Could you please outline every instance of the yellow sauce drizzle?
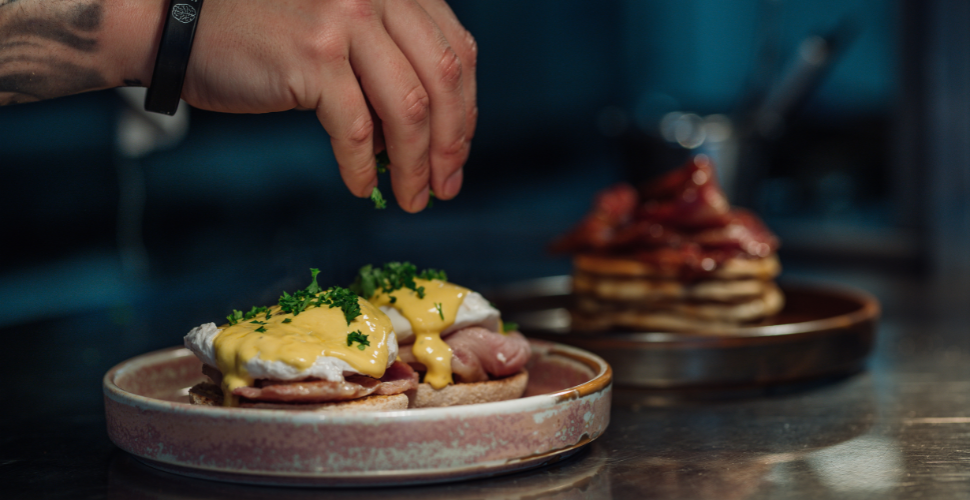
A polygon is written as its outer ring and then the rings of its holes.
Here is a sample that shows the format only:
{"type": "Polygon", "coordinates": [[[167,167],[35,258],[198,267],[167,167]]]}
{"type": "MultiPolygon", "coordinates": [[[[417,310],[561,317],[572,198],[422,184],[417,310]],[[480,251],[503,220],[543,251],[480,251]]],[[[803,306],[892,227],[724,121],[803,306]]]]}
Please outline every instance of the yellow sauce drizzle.
{"type": "Polygon", "coordinates": [[[451,349],[440,337],[441,332],[453,324],[460,306],[469,292],[468,289],[440,280],[414,279],[416,286],[425,288],[424,298],[419,298],[417,293],[409,289],[399,289],[390,293],[378,292],[371,300],[376,306],[389,306],[395,308],[410,322],[416,338],[412,351],[416,359],[428,369],[424,381],[436,389],[441,389],[453,382],[451,367],[451,349]],[[392,304],[391,297],[396,298],[392,304]]]}
{"type": "Polygon", "coordinates": [[[440,337],[440,332],[417,334],[412,350],[414,357],[428,368],[423,382],[429,383],[435,389],[440,389],[453,382],[452,378],[451,361],[452,352],[450,348],[440,337]]]}
{"type": "Polygon", "coordinates": [[[254,380],[244,368],[245,363],[257,356],[266,361],[281,361],[303,371],[313,365],[319,355],[343,360],[360,373],[379,379],[385,372],[389,355],[387,343],[392,326],[389,318],[374,305],[363,299],[359,299],[361,314],[348,325],[340,307],[311,307],[296,315],[281,313],[279,305],[271,307],[269,320],[264,312],[250,320],[244,320],[232,326],[224,325],[213,341],[217,367],[223,374],[222,388],[225,406],[235,406],[239,403],[232,390],[252,385],[254,380]],[[369,346],[361,351],[357,342],[347,346],[347,334],[358,330],[368,336],[369,346]],[[256,332],[261,326],[266,332],[256,332]],[[256,320],[265,324],[251,323],[256,320]]]}

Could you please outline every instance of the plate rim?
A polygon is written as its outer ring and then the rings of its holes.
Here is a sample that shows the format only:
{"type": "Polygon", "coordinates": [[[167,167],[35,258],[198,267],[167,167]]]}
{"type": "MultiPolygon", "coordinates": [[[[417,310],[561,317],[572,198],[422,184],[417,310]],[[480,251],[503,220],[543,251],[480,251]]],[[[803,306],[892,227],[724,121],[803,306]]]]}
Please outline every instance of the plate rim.
{"type": "MultiPolygon", "coordinates": [[[[783,292],[794,290],[841,296],[861,305],[858,309],[839,315],[777,325],[743,326],[711,333],[691,333],[660,331],[618,331],[564,332],[547,329],[526,328],[526,333],[536,334],[545,340],[559,339],[574,342],[602,342],[633,343],[641,347],[682,345],[720,347],[727,347],[740,341],[748,345],[752,342],[790,341],[794,337],[820,335],[870,321],[878,321],[881,316],[882,308],[877,298],[870,293],[857,287],[844,284],[810,280],[796,280],[782,279],[778,283],[783,292]]],[[[571,285],[571,277],[567,275],[557,275],[514,283],[495,290],[491,296],[494,300],[510,302],[530,298],[568,296],[572,293],[562,288],[571,285]],[[531,288],[538,293],[530,293],[523,291],[531,288]]]]}

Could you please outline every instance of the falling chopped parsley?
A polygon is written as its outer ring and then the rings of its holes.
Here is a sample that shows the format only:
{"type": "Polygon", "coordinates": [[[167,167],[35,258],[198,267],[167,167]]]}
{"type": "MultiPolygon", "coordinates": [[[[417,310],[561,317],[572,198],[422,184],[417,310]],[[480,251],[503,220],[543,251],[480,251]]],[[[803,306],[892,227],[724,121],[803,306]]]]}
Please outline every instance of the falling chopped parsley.
{"type": "Polygon", "coordinates": [[[434,303],[434,304],[437,311],[441,320],[445,320],[442,308],[442,303],[438,302],[434,303]]]}
{"type": "Polygon", "coordinates": [[[376,209],[386,209],[387,205],[386,201],[383,196],[379,189],[375,186],[372,191],[370,197],[374,204],[376,209]]]}
{"type": "Polygon", "coordinates": [[[388,172],[388,168],[390,164],[390,160],[386,149],[375,155],[375,157],[377,170],[379,174],[383,174],[388,172]]]}
{"type": "MultiPolygon", "coordinates": [[[[387,149],[376,154],[375,157],[376,167],[378,174],[385,174],[389,171],[390,161],[387,151],[387,149]]],[[[375,186],[370,195],[370,200],[374,203],[375,209],[386,209],[387,203],[380,190],[375,186]]],[[[426,208],[432,208],[436,197],[432,189],[429,193],[429,199],[426,208]]]]}
{"type": "MultiPolygon", "coordinates": [[[[378,174],[383,174],[388,172],[388,168],[390,164],[390,160],[386,150],[385,150],[375,155],[376,165],[378,174]]],[[[375,186],[370,195],[370,199],[374,204],[375,209],[386,209],[387,205],[386,201],[378,187],[375,186]]]]}
{"type": "Polygon", "coordinates": [[[402,289],[409,289],[415,291],[419,298],[424,298],[425,291],[423,286],[416,286],[415,278],[430,280],[434,279],[447,280],[447,276],[444,271],[429,269],[418,272],[416,267],[409,262],[389,262],[380,267],[375,267],[371,265],[364,265],[359,271],[354,281],[348,288],[362,297],[370,299],[379,291],[387,293],[402,289]]]}
{"type": "Polygon", "coordinates": [[[518,330],[519,326],[516,322],[508,322],[502,321],[502,327],[501,331],[505,334],[518,330]]]}
{"type": "Polygon", "coordinates": [[[368,339],[368,335],[363,335],[359,330],[352,332],[348,333],[347,338],[347,346],[351,346],[354,342],[358,342],[357,348],[362,351],[365,350],[367,346],[370,346],[370,343],[368,339]]]}

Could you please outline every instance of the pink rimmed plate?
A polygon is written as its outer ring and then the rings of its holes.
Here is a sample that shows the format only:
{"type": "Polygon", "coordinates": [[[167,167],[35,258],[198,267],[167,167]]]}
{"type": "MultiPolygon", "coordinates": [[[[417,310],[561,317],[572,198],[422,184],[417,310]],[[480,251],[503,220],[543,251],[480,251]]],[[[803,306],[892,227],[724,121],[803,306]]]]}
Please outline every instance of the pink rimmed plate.
{"type": "Polygon", "coordinates": [[[609,422],[613,372],[606,361],[584,350],[550,342],[532,341],[533,356],[529,367],[530,381],[523,399],[475,405],[385,412],[354,412],[330,413],[195,406],[188,404],[187,389],[202,380],[201,363],[185,348],[172,348],[138,356],[113,367],[103,379],[108,435],[116,445],[153,467],[183,475],[234,482],[307,486],[371,486],[442,482],[501,474],[542,466],[572,455],[604,432],[609,422]]]}

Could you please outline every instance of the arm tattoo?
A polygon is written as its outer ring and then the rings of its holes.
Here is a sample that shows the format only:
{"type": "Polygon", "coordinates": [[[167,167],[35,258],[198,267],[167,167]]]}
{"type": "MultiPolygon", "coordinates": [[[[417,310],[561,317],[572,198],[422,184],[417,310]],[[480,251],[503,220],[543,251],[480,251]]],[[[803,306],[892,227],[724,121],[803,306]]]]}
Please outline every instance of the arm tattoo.
{"type": "Polygon", "coordinates": [[[96,69],[76,63],[78,55],[97,53],[101,49],[97,36],[102,26],[103,11],[102,0],[62,0],[58,1],[22,0],[0,0],[0,105],[40,100],[107,87],[105,77],[96,69]]]}

